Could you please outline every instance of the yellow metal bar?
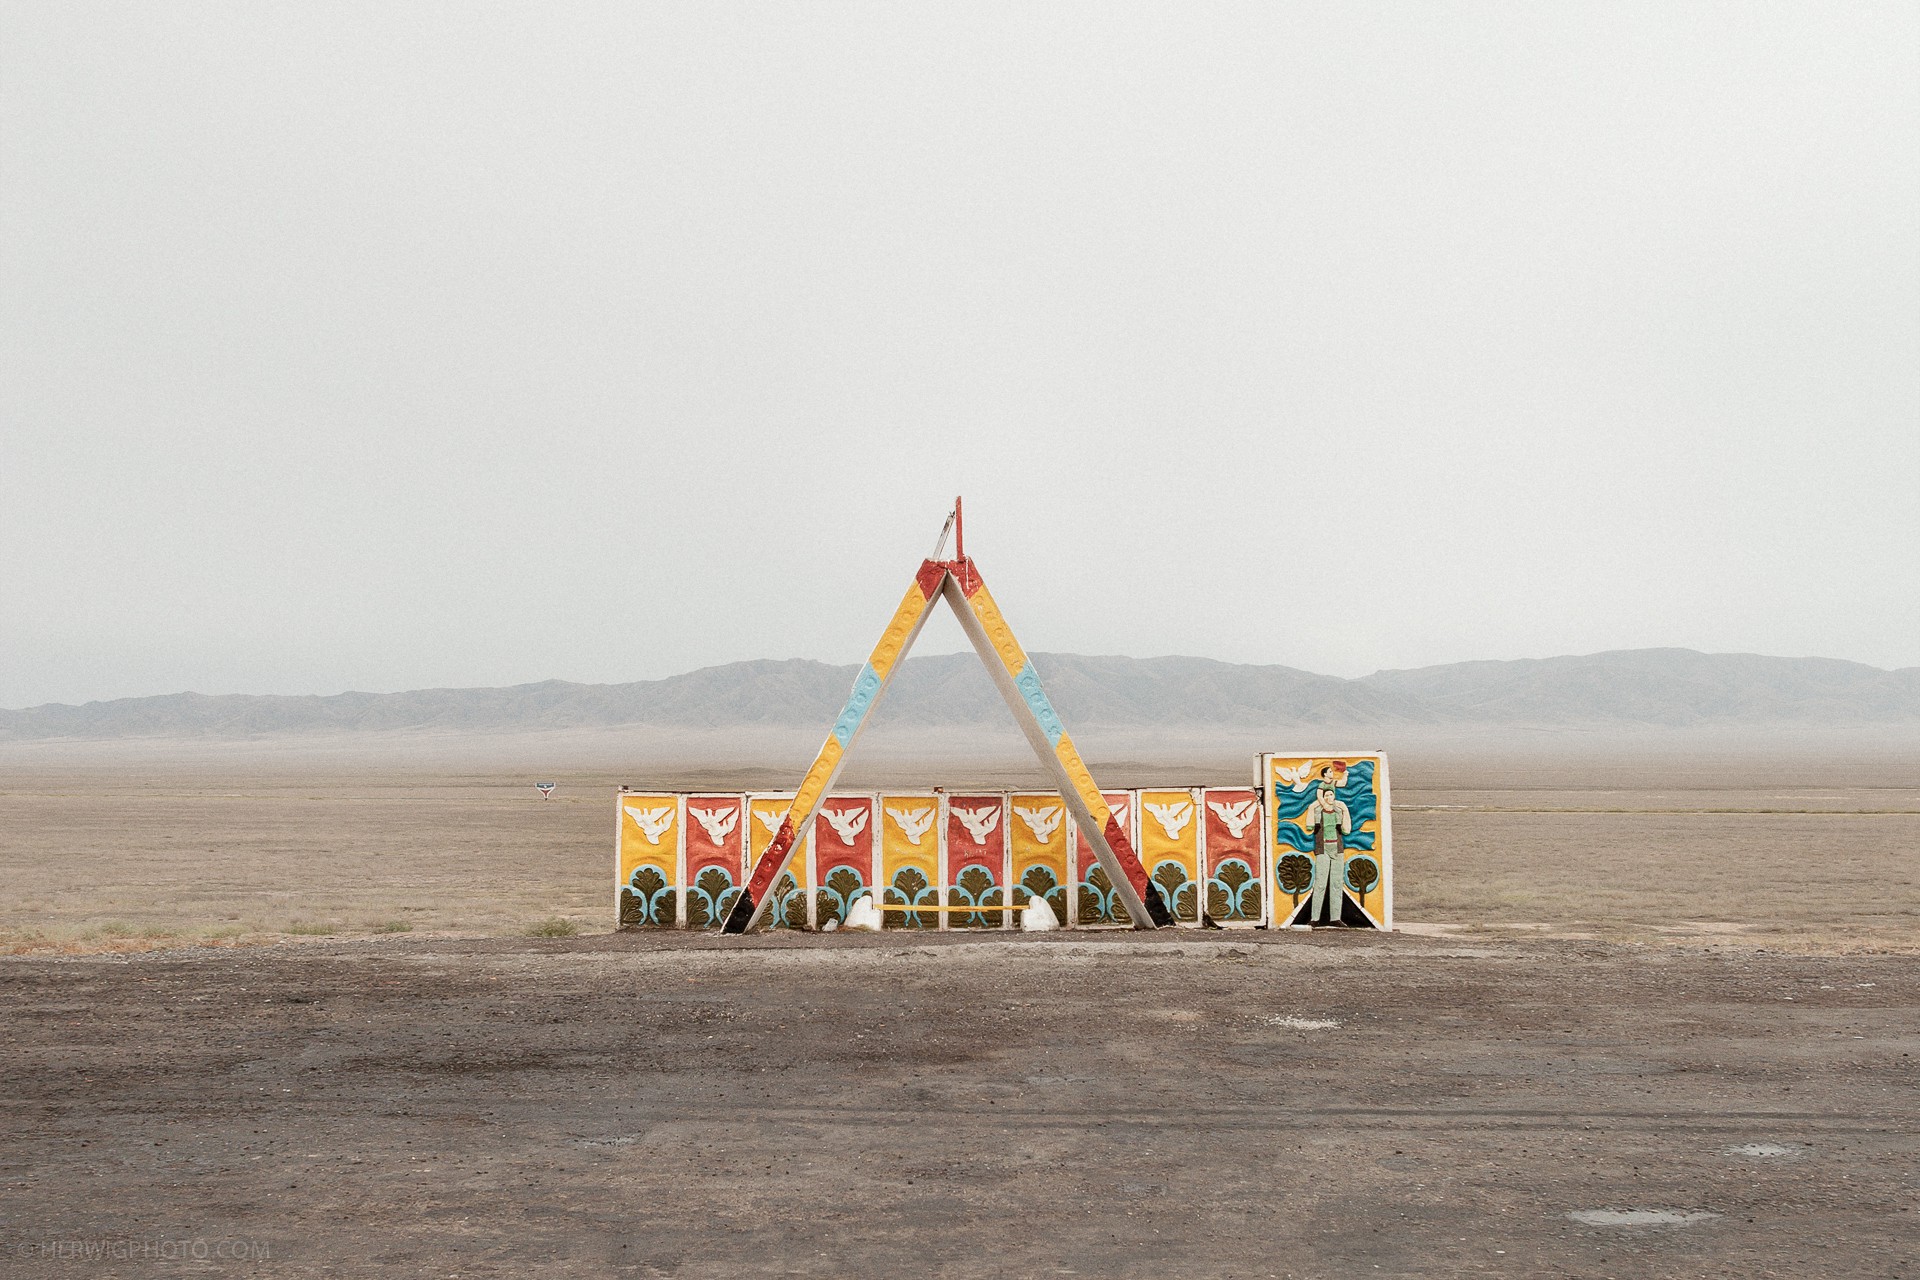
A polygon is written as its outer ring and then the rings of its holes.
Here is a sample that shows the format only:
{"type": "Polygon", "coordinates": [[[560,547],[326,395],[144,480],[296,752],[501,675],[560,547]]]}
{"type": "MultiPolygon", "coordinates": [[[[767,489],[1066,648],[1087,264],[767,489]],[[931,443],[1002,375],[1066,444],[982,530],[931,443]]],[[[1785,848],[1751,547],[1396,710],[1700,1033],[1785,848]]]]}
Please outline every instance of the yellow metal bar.
{"type": "Polygon", "coordinates": [[[959,913],[985,912],[1011,910],[1023,910],[1027,904],[986,905],[974,906],[910,906],[894,904],[879,904],[878,909],[882,911],[891,911],[907,913],[924,912],[959,913]]]}

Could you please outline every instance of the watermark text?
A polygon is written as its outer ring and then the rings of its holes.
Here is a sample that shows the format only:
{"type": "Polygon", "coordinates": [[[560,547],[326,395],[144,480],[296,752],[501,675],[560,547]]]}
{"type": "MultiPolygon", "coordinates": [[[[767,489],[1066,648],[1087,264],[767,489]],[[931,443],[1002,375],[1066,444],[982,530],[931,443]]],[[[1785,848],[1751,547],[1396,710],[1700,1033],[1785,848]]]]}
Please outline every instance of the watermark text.
{"type": "Polygon", "coordinates": [[[101,1236],[97,1237],[60,1237],[10,1241],[0,1240],[0,1258],[48,1261],[197,1261],[214,1260],[271,1261],[271,1245],[265,1241],[237,1238],[148,1236],[132,1237],[101,1236]]]}

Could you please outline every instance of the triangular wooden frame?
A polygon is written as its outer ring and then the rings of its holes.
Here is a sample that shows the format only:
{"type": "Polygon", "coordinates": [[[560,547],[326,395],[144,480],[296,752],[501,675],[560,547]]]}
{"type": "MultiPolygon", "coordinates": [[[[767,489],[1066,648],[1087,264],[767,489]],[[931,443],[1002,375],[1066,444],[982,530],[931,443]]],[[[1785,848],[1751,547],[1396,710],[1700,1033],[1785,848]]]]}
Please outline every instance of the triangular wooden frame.
{"type": "Polygon", "coordinates": [[[931,613],[936,596],[946,600],[995,683],[1127,909],[1136,929],[1171,926],[1173,915],[1147,873],[1121,823],[1116,820],[1056,714],[1031,663],[1002,616],[972,561],[957,547],[955,560],[925,560],[858,678],[846,704],[800,785],[780,831],[753,867],[722,928],[725,933],[741,933],[762,923],[771,888],[798,846],[799,838],[830,791],[859,733],[931,613]]]}

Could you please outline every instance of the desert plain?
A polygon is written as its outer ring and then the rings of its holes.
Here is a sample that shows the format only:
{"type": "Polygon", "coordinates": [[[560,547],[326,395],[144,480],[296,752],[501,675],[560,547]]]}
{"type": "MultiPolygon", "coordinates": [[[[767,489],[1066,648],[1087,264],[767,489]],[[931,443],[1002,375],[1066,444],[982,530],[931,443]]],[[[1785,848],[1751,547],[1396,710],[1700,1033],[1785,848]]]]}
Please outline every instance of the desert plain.
{"type": "MultiPolygon", "coordinates": [[[[1911,745],[1770,739],[1333,742],[1392,754],[1397,931],[712,936],[611,934],[614,788],[790,786],[807,743],[560,736],[493,741],[24,744],[0,748],[0,1007],[9,1140],[0,1159],[0,1266],[20,1275],[112,1264],[121,1271],[275,1274],[1430,1276],[1913,1275],[1920,1272],[1920,774],[1911,745]]],[[[1031,785],[1017,757],[951,738],[886,745],[846,780],[854,785],[1031,785]]],[[[1109,786],[1244,782],[1251,750],[1144,738],[1106,743],[1091,763],[1109,786]]]]}

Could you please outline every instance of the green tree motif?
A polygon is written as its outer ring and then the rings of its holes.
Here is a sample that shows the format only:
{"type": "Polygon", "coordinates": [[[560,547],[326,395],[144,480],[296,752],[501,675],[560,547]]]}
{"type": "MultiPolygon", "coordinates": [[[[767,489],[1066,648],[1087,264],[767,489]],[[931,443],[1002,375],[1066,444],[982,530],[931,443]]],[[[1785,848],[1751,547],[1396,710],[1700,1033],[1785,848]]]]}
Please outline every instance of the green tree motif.
{"type": "Polygon", "coordinates": [[[1348,885],[1363,898],[1378,882],[1380,878],[1379,865],[1371,858],[1363,856],[1355,856],[1348,859],[1345,876],[1348,885]]]}
{"type": "Polygon", "coordinates": [[[815,892],[819,927],[824,928],[829,921],[843,921],[856,896],[865,885],[860,876],[853,868],[843,865],[836,868],[829,874],[823,887],[815,892]]]}
{"type": "MultiPolygon", "coordinates": [[[[927,878],[916,867],[905,867],[895,875],[892,884],[886,888],[886,903],[907,906],[925,905],[925,896],[930,892],[927,878]]],[[[885,922],[888,927],[929,927],[918,913],[901,913],[887,912],[885,922]]]]}
{"type": "MultiPolygon", "coordinates": [[[[1057,920],[1064,924],[1066,919],[1065,906],[1065,893],[1050,868],[1037,864],[1028,867],[1023,874],[1018,887],[1032,897],[1038,897],[1046,900],[1057,920]]],[[[1024,906],[1026,900],[1016,897],[1016,904],[1024,906]]]]}
{"type": "Polygon", "coordinates": [[[1228,859],[1219,864],[1208,883],[1208,914],[1217,921],[1258,919],[1259,888],[1252,871],[1237,859],[1228,859]],[[1254,906],[1249,908],[1249,898],[1254,906]]]}
{"type": "Polygon", "coordinates": [[[642,865],[633,874],[621,894],[620,923],[623,928],[670,927],[674,922],[674,895],[664,875],[652,865],[642,865]]]}
{"type": "Polygon", "coordinates": [[[688,922],[690,928],[701,929],[716,927],[724,917],[737,893],[730,876],[721,868],[709,866],[701,871],[696,879],[693,891],[688,894],[688,922]]]}
{"type": "Polygon", "coordinates": [[[1078,924],[1104,923],[1109,919],[1108,906],[1111,887],[1103,868],[1096,865],[1083,878],[1077,886],[1076,898],[1078,924]]]}
{"type": "Polygon", "coordinates": [[[804,928],[806,924],[806,900],[791,872],[783,872],[771,890],[773,927],[804,928]]]}
{"type": "Polygon", "coordinates": [[[1106,923],[1131,924],[1131,918],[1123,903],[1119,901],[1104,867],[1096,864],[1090,870],[1079,886],[1079,924],[1106,923]]]}
{"type": "Polygon", "coordinates": [[[1296,907],[1301,896],[1308,892],[1313,885],[1314,869],[1312,859],[1301,853],[1290,853],[1280,858],[1276,866],[1276,880],[1280,887],[1291,895],[1296,907]]]}
{"type": "MultiPolygon", "coordinates": [[[[976,864],[965,868],[956,880],[957,900],[951,905],[1000,905],[1003,893],[987,869],[976,864]]],[[[1000,913],[970,912],[949,923],[968,928],[998,926],[1000,913]]]]}
{"type": "Polygon", "coordinates": [[[1167,860],[1158,864],[1153,871],[1152,879],[1160,888],[1167,904],[1177,919],[1190,920],[1197,918],[1194,913],[1195,896],[1191,882],[1184,866],[1177,861],[1167,860]]]}
{"type": "Polygon", "coordinates": [[[976,864],[966,867],[957,879],[956,886],[967,894],[970,901],[977,902],[982,900],[980,895],[996,888],[992,874],[984,867],[976,864]]]}

